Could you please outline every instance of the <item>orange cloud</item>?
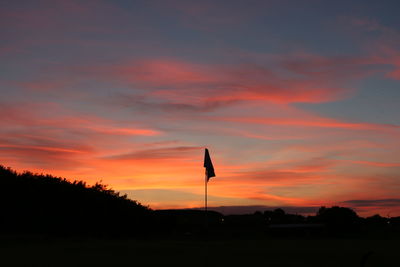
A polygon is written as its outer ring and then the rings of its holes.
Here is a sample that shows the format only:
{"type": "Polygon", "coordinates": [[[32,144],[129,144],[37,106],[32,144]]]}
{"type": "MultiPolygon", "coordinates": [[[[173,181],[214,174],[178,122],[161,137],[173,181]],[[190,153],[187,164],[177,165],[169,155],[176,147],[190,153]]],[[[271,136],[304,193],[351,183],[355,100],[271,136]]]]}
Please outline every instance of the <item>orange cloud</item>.
{"type": "Polygon", "coordinates": [[[111,127],[93,126],[89,126],[85,127],[84,125],[83,129],[89,129],[96,132],[101,133],[112,135],[132,135],[151,136],[155,136],[161,134],[161,131],[149,129],[131,128],[125,128],[111,127]]]}

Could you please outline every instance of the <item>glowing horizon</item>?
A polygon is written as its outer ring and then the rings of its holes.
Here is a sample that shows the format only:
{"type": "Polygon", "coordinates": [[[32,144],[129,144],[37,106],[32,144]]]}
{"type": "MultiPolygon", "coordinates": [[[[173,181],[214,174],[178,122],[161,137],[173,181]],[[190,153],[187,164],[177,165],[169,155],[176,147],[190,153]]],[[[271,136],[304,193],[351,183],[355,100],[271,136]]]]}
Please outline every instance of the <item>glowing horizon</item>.
{"type": "Polygon", "coordinates": [[[209,148],[218,177],[211,179],[209,206],[287,206],[310,207],[338,205],[352,207],[363,216],[377,214],[399,216],[400,164],[400,90],[400,22],[393,12],[398,4],[393,2],[355,1],[351,3],[312,3],[296,6],[286,1],[200,1],[44,1],[34,2],[7,2],[0,7],[0,31],[6,41],[0,44],[0,91],[0,164],[14,169],[41,172],[92,183],[100,181],[153,208],[186,208],[203,206],[204,170],[202,164],[204,148],[209,148]]]}

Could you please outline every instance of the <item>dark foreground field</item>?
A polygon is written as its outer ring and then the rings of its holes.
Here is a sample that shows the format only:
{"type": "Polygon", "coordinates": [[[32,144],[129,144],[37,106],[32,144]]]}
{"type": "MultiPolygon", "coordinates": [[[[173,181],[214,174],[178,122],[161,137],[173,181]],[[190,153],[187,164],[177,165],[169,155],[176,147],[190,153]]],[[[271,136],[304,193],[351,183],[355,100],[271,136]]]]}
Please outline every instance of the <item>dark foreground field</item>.
{"type": "Polygon", "coordinates": [[[140,266],[293,266],[336,266],[360,266],[361,258],[370,251],[374,251],[369,257],[365,266],[400,266],[399,257],[399,240],[389,239],[384,240],[374,239],[269,239],[257,240],[241,239],[196,240],[192,238],[149,240],[110,240],[88,239],[22,238],[2,237],[0,248],[0,266],[140,266]]]}

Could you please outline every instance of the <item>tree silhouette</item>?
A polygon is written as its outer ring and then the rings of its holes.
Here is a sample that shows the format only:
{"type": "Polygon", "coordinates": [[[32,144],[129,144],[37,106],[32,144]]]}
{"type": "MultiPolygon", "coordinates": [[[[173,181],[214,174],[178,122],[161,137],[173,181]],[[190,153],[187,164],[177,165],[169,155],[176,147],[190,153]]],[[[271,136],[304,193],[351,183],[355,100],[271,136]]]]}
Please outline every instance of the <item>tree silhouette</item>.
{"type": "Polygon", "coordinates": [[[327,208],[323,206],[318,211],[316,216],[316,220],[326,224],[330,230],[336,233],[345,232],[353,232],[359,229],[360,223],[360,217],[356,213],[356,212],[351,209],[346,207],[342,207],[334,206],[330,208],[327,208]]]}
{"type": "Polygon", "coordinates": [[[63,178],[29,172],[18,173],[9,168],[4,167],[0,165],[0,205],[1,209],[0,216],[0,231],[4,232],[65,234],[70,235],[93,235],[97,236],[110,235],[125,235],[142,233],[151,226],[151,210],[136,201],[128,199],[126,195],[121,195],[117,192],[100,183],[89,186],[84,181],[69,181],[63,178]]]}

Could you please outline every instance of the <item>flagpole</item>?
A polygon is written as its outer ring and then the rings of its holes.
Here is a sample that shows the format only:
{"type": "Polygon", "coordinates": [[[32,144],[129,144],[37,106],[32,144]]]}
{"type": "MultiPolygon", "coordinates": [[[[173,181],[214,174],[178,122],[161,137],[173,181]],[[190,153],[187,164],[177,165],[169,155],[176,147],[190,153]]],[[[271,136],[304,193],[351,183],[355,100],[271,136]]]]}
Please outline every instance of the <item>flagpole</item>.
{"type": "Polygon", "coordinates": [[[208,225],[207,208],[207,193],[208,175],[207,171],[206,169],[205,176],[205,217],[204,215],[205,221],[205,228],[204,232],[205,248],[204,265],[206,267],[208,266],[208,246],[207,242],[208,236],[208,225]]]}
{"type": "Polygon", "coordinates": [[[207,210],[207,183],[208,185],[207,181],[208,182],[207,180],[208,176],[207,178],[207,173],[206,171],[205,178],[205,227],[207,232],[208,225],[207,210]]]}
{"type": "Polygon", "coordinates": [[[207,233],[208,227],[208,223],[207,212],[208,214],[207,207],[208,203],[207,202],[208,193],[207,190],[207,186],[208,182],[211,177],[215,177],[214,166],[213,168],[212,162],[210,157],[209,152],[207,148],[205,148],[204,164],[205,170],[205,203],[204,207],[205,205],[204,211],[205,209],[205,230],[207,233]]]}
{"type": "Polygon", "coordinates": [[[207,208],[208,205],[207,200],[208,194],[207,190],[208,182],[211,177],[215,177],[215,174],[211,159],[207,148],[205,148],[204,164],[205,170],[205,200],[204,198],[205,204],[205,213],[205,217],[204,215],[205,221],[205,230],[204,235],[206,243],[205,244],[205,256],[204,258],[205,262],[205,266],[208,266],[207,262],[208,262],[207,258],[208,250],[207,244],[208,228],[208,219],[207,212],[208,214],[207,208]]]}

